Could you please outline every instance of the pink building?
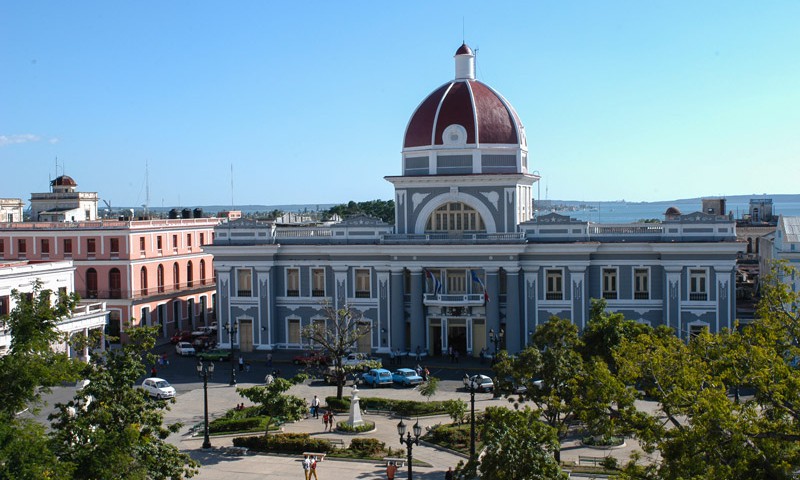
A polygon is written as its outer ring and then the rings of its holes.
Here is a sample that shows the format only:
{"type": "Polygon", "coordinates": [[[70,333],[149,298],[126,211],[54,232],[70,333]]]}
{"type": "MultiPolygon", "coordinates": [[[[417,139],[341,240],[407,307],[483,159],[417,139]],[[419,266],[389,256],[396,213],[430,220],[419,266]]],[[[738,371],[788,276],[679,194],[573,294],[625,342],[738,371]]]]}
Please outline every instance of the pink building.
{"type": "Polygon", "coordinates": [[[108,335],[123,336],[127,326],[161,325],[160,335],[168,338],[174,331],[191,329],[212,323],[215,298],[215,281],[212,255],[203,252],[203,245],[212,243],[213,229],[222,220],[215,218],[195,218],[189,219],[110,221],[0,223],[0,260],[72,260],[75,266],[75,289],[83,299],[97,299],[105,302],[109,311],[108,335]]]}

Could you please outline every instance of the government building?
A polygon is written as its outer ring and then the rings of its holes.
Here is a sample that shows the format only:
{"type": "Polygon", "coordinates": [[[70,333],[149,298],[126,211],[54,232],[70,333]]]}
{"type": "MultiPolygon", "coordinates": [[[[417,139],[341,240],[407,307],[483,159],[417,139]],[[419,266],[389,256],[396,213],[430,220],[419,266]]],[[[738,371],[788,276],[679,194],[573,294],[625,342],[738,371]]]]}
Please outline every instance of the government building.
{"type": "MultiPolygon", "coordinates": [[[[554,315],[572,320],[581,330],[587,323],[592,298],[605,298],[609,309],[649,325],[669,325],[683,338],[706,328],[713,332],[733,326],[736,308],[735,273],[737,253],[744,249],[736,239],[736,223],[727,216],[703,211],[684,214],[670,207],[661,223],[595,224],[552,213],[534,215],[533,187],[540,180],[532,171],[524,125],[512,105],[498,92],[475,78],[475,56],[466,44],[455,52],[455,78],[434,90],[414,111],[404,132],[400,174],[384,177],[394,186],[396,210],[393,226],[369,217],[350,218],[327,227],[292,227],[241,219],[217,225],[213,243],[204,249],[213,255],[217,282],[217,313],[220,326],[235,324],[234,346],[244,351],[308,348],[300,333],[305,326],[325,321],[322,304],[356,309],[369,332],[353,350],[387,354],[392,348],[438,355],[451,348],[469,356],[494,347],[489,338],[499,338],[500,346],[513,353],[525,348],[534,329],[554,315]]],[[[225,329],[220,328],[220,345],[231,345],[225,329]]]]}

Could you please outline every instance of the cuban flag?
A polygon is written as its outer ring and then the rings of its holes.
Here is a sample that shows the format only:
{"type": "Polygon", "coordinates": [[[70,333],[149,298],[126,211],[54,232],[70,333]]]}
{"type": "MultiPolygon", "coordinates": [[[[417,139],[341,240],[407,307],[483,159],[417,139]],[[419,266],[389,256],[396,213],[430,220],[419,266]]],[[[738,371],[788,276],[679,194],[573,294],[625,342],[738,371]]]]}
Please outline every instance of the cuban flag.
{"type": "Polygon", "coordinates": [[[473,282],[474,283],[478,283],[481,287],[483,291],[484,301],[485,303],[489,303],[489,298],[488,293],[486,287],[484,283],[478,275],[475,270],[471,270],[471,278],[473,282]]]}
{"type": "Polygon", "coordinates": [[[442,289],[442,285],[440,281],[436,278],[432,272],[426,269],[425,271],[426,277],[430,278],[432,282],[434,287],[434,292],[432,293],[439,294],[440,294],[442,289]]]}

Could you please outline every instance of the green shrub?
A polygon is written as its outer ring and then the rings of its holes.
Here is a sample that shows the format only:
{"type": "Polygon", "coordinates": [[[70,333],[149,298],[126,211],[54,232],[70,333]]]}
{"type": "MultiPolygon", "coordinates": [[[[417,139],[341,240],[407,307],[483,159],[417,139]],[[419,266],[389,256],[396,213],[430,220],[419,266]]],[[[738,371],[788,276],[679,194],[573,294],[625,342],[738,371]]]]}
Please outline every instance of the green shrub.
{"type": "Polygon", "coordinates": [[[375,427],[374,422],[366,421],[362,425],[358,426],[353,426],[349,424],[345,421],[337,422],[337,430],[342,431],[353,433],[360,433],[372,431],[375,427]]]}
{"type": "Polygon", "coordinates": [[[350,444],[349,449],[360,455],[369,456],[376,456],[379,454],[384,452],[386,447],[385,443],[373,438],[354,438],[350,444]]]}
{"type": "Polygon", "coordinates": [[[247,448],[255,451],[291,454],[302,454],[303,452],[310,451],[324,453],[330,452],[335,449],[330,442],[323,439],[311,438],[309,434],[290,433],[292,434],[277,434],[246,437],[238,437],[233,439],[234,446],[247,448]]]}
{"type": "Polygon", "coordinates": [[[349,411],[350,407],[350,398],[345,398],[339,399],[334,396],[330,396],[325,398],[326,403],[329,408],[335,411],[349,411]]]}
{"type": "Polygon", "coordinates": [[[262,417],[236,418],[228,418],[224,417],[215,420],[209,423],[209,433],[217,433],[243,431],[257,430],[265,428],[266,424],[266,418],[262,417]]]}
{"type": "Polygon", "coordinates": [[[465,419],[467,410],[467,403],[460,399],[454,399],[452,400],[448,400],[443,402],[443,407],[454,423],[459,424],[463,423],[465,419]]]}

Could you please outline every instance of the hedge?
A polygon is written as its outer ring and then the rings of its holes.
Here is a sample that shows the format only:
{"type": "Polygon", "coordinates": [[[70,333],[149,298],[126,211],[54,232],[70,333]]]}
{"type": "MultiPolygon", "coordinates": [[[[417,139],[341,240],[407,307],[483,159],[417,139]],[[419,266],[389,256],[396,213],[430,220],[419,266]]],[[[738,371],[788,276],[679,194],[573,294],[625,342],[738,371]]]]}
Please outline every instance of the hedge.
{"type": "MultiPolygon", "coordinates": [[[[444,401],[425,401],[399,400],[376,397],[365,397],[360,399],[360,403],[362,410],[388,410],[402,416],[411,416],[447,413],[444,401]]],[[[346,398],[338,399],[334,396],[326,397],[327,406],[337,411],[349,411],[350,405],[350,399],[346,398]]]]}
{"type": "Polygon", "coordinates": [[[247,418],[219,418],[209,423],[209,433],[217,433],[243,431],[255,430],[259,428],[266,428],[266,417],[249,417],[247,418]]]}
{"type": "Polygon", "coordinates": [[[288,454],[301,454],[309,451],[313,452],[326,453],[333,451],[334,447],[328,440],[311,438],[309,434],[293,433],[243,437],[237,437],[232,440],[235,447],[245,447],[254,451],[283,453],[288,454]]]}

